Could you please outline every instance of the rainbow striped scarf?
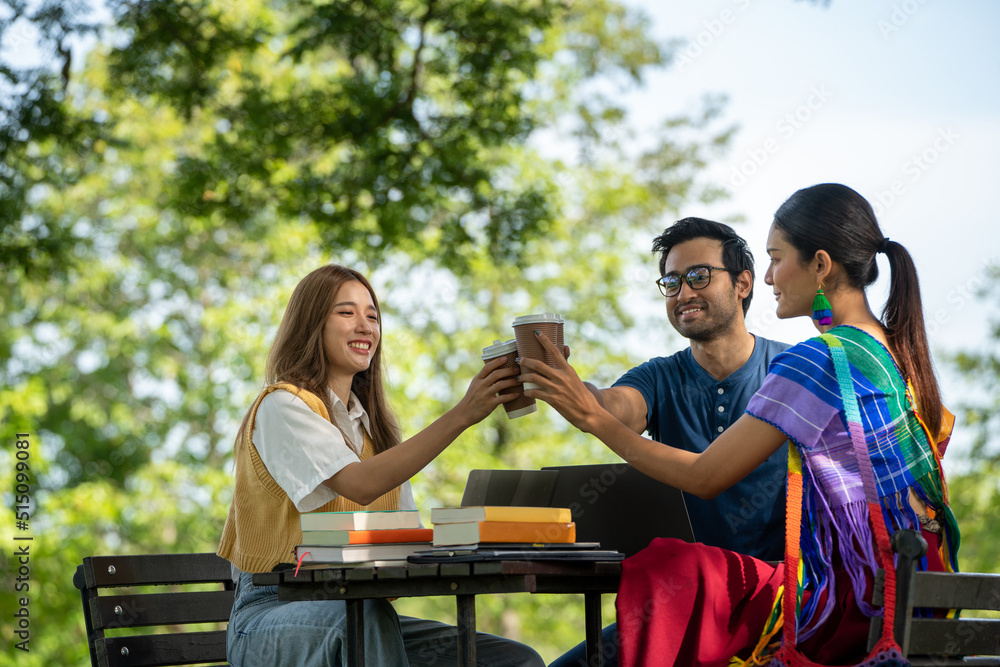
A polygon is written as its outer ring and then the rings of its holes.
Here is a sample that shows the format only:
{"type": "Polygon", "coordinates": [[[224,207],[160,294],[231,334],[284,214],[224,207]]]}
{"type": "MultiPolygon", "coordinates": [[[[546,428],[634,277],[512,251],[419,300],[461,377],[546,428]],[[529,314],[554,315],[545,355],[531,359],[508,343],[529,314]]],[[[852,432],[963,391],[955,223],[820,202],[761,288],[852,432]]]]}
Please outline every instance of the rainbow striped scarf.
{"type": "MultiPolygon", "coordinates": [[[[787,350],[774,359],[768,377],[748,406],[747,412],[779,428],[795,446],[790,449],[789,488],[795,475],[801,474],[802,491],[798,598],[807,589],[813,593],[799,608],[797,639],[806,640],[831,616],[836,596],[832,594],[835,554],[848,572],[859,608],[870,617],[878,612],[863,600],[868,578],[874,578],[878,566],[865,491],[849,429],[862,429],[874,474],[875,491],[889,532],[902,528],[921,530],[920,520],[910,504],[911,493],[922,501],[943,527],[942,560],[950,570],[956,571],[960,533],[948,503],[938,448],[918,415],[908,386],[887,349],[867,333],[844,325],[787,350]],[[849,420],[828,344],[842,348],[849,366],[851,387],[845,387],[847,395],[855,394],[861,407],[849,420]]],[[[769,625],[780,622],[774,614],[769,625]]]]}

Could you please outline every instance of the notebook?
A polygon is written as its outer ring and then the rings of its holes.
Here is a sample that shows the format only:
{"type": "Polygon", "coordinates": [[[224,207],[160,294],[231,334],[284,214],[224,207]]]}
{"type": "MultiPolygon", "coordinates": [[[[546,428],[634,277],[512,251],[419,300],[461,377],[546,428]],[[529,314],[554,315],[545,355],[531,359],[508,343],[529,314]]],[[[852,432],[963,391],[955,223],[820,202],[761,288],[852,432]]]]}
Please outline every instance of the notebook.
{"type": "Polygon", "coordinates": [[[570,508],[578,542],[599,542],[601,550],[615,550],[629,556],[645,548],[654,537],[672,537],[693,543],[695,539],[682,492],[678,489],[655,480],[624,463],[544,467],[540,470],[471,470],[461,504],[465,506],[490,505],[526,505],[570,508]]]}

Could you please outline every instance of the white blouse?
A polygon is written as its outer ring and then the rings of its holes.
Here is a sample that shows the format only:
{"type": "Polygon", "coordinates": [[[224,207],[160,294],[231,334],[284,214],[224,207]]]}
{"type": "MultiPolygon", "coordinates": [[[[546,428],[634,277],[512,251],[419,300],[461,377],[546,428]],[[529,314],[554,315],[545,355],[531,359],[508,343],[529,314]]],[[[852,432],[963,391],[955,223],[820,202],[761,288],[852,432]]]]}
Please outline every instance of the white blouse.
{"type": "MultiPolygon", "coordinates": [[[[276,390],[265,396],[258,407],[252,439],[265,466],[278,485],[284,490],[299,512],[312,511],[336,498],[338,494],[322,483],[351,463],[359,462],[363,444],[363,433],[370,430],[369,417],[352,391],[348,407],[331,391],[330,396],[333,407],[332,418],[336,426],[311,410],[302,399],[285,390],[276,390]]],[[[416,509],[409,480],[401,485],[400,509],[416,509]]]]}

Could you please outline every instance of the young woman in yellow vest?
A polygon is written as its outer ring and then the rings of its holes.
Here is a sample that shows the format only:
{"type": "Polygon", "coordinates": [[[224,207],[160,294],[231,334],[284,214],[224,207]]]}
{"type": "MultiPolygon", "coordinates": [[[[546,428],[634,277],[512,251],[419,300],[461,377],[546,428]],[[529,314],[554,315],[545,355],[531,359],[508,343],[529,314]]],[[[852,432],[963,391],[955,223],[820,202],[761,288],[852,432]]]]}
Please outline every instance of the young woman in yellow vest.
{"type": "MultiPolygon", "coordinates": [[[[293,561],[293,548],[301,542],[300,513],[317,511],[416,509],[408,479],[422,469],[469,427],[481,421],[506,399],[497,392],[516,383],[512,369],[499,370],[502,360],[489,362],[472,380],[465,396],[450,410],[420,433],[400,443],[400,430],[387,403],[383,383],[381,321],[378,300],[368,280],[352,269],[329,264],[308,274],[294,290],[267,361],[267,386],[245,416],[235,446],[235,490],[218,553],[233,563],[236,597],[228,628],[227,659],[234,667],[331,666],[345,664],[346,614],[343,601],[278,602],[276,588],[253,586],[251,575],[293,561]]],[[[457,664],[456,628],[438,622],[397,615],[389,601],[366,600],[364,621],[366,662],[375,666],[457,664]]],[[[538,653],[523,644],[479,632],[476,652],[480,665],[544,665],[538,653]]]]}

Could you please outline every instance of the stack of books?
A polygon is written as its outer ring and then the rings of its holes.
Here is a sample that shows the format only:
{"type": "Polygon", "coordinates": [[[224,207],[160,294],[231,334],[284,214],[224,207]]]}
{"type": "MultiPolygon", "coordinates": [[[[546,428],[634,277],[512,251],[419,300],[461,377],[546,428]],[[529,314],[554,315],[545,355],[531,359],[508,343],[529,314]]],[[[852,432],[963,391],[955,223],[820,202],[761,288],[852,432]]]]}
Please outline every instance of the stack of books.
{"type": "Polygon", "coordinates": [[[302,514],[300,519],[303,541],[295,550],[296,563],[320,562],[325,563],[340,563],[352,565],[384,565],[396,563],[405,563],[408,556],[428,548],[434,532],[429,528],[421,528],[417,510],[384,511],[315,512],[302,514]]]}
{"type": "Polygon", "coordinates": [[[574,543],[576,537],[575,528],[569,508],[511,506],[435,507],[430,513],[433,526],[433,546],[446,547],[489,545],[561,545],[574,543]]]}

